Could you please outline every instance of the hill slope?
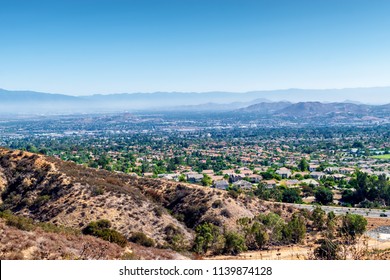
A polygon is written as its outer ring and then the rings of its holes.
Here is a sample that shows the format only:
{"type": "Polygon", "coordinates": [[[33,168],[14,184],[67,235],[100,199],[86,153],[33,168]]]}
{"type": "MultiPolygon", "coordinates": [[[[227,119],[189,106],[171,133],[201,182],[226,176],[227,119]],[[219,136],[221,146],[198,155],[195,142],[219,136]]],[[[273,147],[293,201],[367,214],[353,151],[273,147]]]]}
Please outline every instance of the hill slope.
{"type": "Polygon", "coordinates": [[[267,212],[273,205],[256,199],[243,196],[233,200],[226,192],[189,184],[183,184],[157,179],[138,178],[124,174],[114,173],[103,170],[90,169],[76,164],[25,152],[0,149],[0,186],[2,193],[1,197],[3,201],[2,209],[11,211],[15,214],[30,218],[36,221],[52,223],[58,225],[79,229],[84,228],[89,222],[104,219],[111,221],[113,228],[129,238],[135,233],[142,232],[154,240],[160,247],[172,246],[172,233],[181,237],[182,246],[189,247],[194,237],[194,227],[203,222],[210,222],[220,227],[225,226],[231,229],[235,228],[237,219],[243,217],[253,217],[261,212],[267,212]]]}

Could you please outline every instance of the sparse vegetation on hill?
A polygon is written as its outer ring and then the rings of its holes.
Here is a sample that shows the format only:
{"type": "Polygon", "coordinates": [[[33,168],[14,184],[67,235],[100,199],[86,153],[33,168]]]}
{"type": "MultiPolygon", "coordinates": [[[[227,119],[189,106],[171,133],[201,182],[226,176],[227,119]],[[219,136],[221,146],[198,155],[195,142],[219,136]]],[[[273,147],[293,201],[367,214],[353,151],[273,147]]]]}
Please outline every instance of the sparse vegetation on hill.
{"type": "Polygon", "coordinates": [[[3,204],[2,209],[37,220],[79,229],[85,228],[90,222],[105,219],[110,221],[112,228],[128,238],[135,232],[142,231],[162,246],[173,237],[168,237],[164,230],[170,224],[174,225],[188,240],[192,240],[192,232],[161,207],[161,204],[154,202],[143,193],[141,184],[130,176],[113,173],[106,171],[87,168],[68,162],[64,162],[27,153],[5,150],[1,150],[1,172],[6,179],[6,185],[2,194],[3,204]],[[96,192],[97,187],[100,191],[96,192]]]}

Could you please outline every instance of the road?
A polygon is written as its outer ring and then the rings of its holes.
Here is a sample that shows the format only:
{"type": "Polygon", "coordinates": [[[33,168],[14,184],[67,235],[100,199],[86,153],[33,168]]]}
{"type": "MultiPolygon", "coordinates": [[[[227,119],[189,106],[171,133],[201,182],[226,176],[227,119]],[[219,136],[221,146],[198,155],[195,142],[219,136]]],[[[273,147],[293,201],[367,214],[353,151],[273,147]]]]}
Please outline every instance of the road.
{"type": "MultiPolygon", "coordinates": [[[[347,213],[356,214],[358,214],[366,217],[379,218],[390,219],[390,210],[374,209],[356,208],[352,207],[348,207],[326,206],[321,206],[322,209],[327,213],[332,211],[337,215],[343,215],[347,213]],[[379,216],[382,214],[387,215],[387,217],[383,217],[379,216]]],[[[283,203],[283,204],[295,207],[295,208],[312,210],[316,207],[314,205],[298,204],[283,203]]]]}

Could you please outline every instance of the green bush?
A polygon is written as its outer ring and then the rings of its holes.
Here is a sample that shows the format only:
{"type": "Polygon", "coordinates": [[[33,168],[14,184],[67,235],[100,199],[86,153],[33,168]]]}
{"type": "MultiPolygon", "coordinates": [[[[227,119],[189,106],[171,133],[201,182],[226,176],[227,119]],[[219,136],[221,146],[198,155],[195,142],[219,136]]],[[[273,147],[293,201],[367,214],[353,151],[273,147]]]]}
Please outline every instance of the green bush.
{"type": "Polygon", "coordinates": [[[224,252],[229,254],[236,255],[242,252],[247,250],[247,248],[245,242],[245,238],[241,235],[237,233],[233,232],[228,232],[224,235],[225,239],[225,243],[224,252]]]}
{"type": "Polygon", "coordinates": [[[339,245],[336,241],[328,239],[323,239],[321,240],[320,241],[320,246],[315,249],[314,251],[314,255],[316,259],[323,260],[336,260],[340,259],[339,245]]]}
{"type": "Polygon", "coordinates": [[[333,195],[332,191],[325,187],[318,187],[315,191],[315,201],[323,205],[326,205],[333,202],[333,195]]]}
{"type": "Polygon", "coordinates": [[[127,239],[120,233],[113,229],[110,229],[111,225],[111,222],[107,220],[97,220],[99,221],[91,222],[82,230],[83,234],[95,236],[107,241],[117,244],[124,248],[127,244],[127,239]]]}
{"type": "Polygon", "coordinates": [[[302,199],[300,195],[300,190],[298,189],[292,188],[290,189],[291,188],[283,190],[282,197],[282,201],[288,203],[302,203],[302,199]]]}
{"type": "Polygon", "coordinates": [[[8,210],[0,213],[0,218],[3,218],[8,226],[12,226],[25,231],[32,231],[40,227],[43,231],[47,232],[62,233],[67,234],[76,235],[80,234],[80,231],[70,228],[62,226],[58,226],[51,223],[42,222],[38,223],[34,222],[32,219],[12,214],[13,213],[8,210]]]}
{"type": "Polygon", "coordinates": [[[367,224],[367,221],[363,216],[355,214],[347,214],[343,217],[341,231],[354,239],[365,232],[367,224]]]}
{"type": "Polygon", "coordinates": [[[172,224],[170,224],[165,227],[164,232],[166,234],[166,238],[165,239],[167,247],[171,248],[176,251],[181,251],[186,249],[185,239],[184,235],[180,229],[176,227],[172,224]]]}
{"type": "Polygon", "coordinates": [[[34,220],[25,217],[17,216],[11,213],[11,212],[7,210],[3,212],[0,212],[0,217],[6,220],[6,224],[9,226],[12,226],[25,231],[30,231],[35,230],[36,226],[33,221],[34,220]]]}
{"type": "Polygon", "coordinates": [[[140,232],[135,232],[137,233],[133,233],[129,239],[131,242],[147,247],[154,247],[155,245],[155,244],[154,240],[146,236],[144,233],[140,232]]]}
{"type": "Polygon", "coordinates": [[[222,201],[218,199],[219,200],[215,200],[212,204],[212,208],[222,208],[223,204],[223,203],[222,201]]]}

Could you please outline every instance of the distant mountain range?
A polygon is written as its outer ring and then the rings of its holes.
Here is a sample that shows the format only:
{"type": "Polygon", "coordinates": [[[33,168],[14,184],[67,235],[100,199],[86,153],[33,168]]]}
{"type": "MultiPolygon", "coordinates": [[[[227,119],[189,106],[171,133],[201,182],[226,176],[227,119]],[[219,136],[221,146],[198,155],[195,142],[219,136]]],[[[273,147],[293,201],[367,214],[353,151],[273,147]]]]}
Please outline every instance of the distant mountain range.
{"type": "Polygon", "coordinates": [[[179,111],[229,111],[243,109],[243,111],[267,114],[277,112],[284,109],[284,113],[291,111],[315,111],[328,112],[331,107],[340,110],[371,110],[363,104],[390,104],[390,87],[376,88],[336,89],[322,90],[308,90],[296,89],[265,91],[255,91],[243,93],[221,92],[190,93],[170,92],[142,93],[127,93],[103,95],[75,96],[28,91],[11,91],[0,89],[0,114],[59,114],[117,112],[143,110],[164,111],[168,110],[179,111]],[[287,106],[293,103],[298,103],[293,107],[287,110],[287,106]],[[334,104],[350,104],[343,109],[343,105],[334,104]],[[305,105],[299,102],[312,102],[305,105]],[[334,105],[326,105],[329,103],[334,105]]]}
{"type": "Polygon", "coordinates": [[[301,102],[296,103],[284,102],[276,102],[272,103],[261,103],[253,105],[235,111],[238,113],[272,117],[273,118],[288,118],[291,120],[297,119],[315,121],[316,119],[321,120],[328,120],[332,122],[335,120],[341,120],[354,119],[378,121],[388,123],[390,120],[390,104],[382,105],[371,105],[348,103],[343,102],[341,103],[301,102]]]}

